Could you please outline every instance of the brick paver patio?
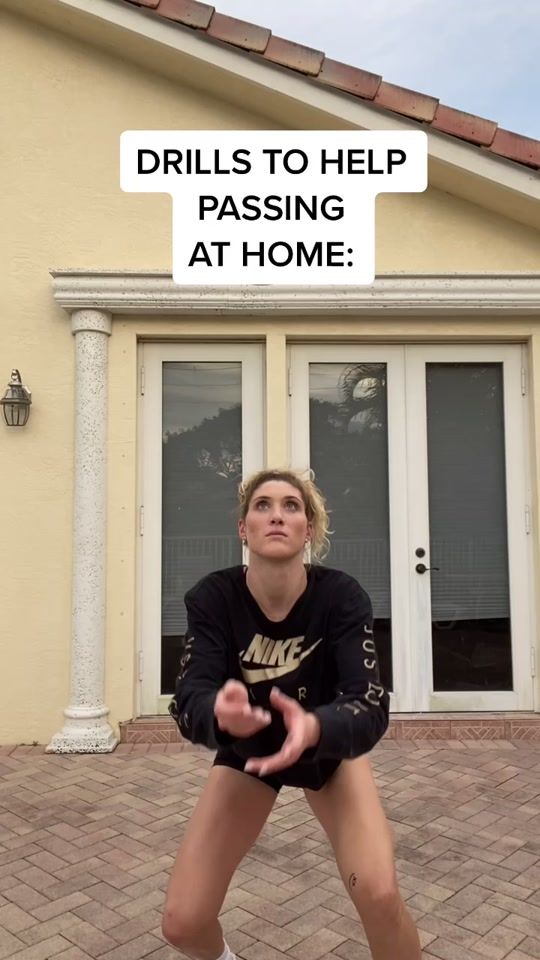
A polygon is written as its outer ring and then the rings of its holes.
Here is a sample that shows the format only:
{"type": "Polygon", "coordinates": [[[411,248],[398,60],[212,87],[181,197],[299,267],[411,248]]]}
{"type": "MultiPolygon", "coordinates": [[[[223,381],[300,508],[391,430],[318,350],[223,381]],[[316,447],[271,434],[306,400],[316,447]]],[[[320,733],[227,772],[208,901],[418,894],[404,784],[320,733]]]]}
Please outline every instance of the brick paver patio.
{"type": "MultiPolygon", "coordinates": [[[[212,760],[210,752],[176,745],[124,745],[108,756],[47,756],[40,747],[0,748],[0,960],[89,960],[180,960],[183,956],[165,944],[160,935],[160,912],[173,857],[212,760]]],[[[425,957],[449,960],[536,960],[540,957],[540,745],[506,741],[385,741],[378,745],[371,757],[380,793],[396,837],[396,855],[401,891],[418,925],[425,957]]],[[[220,917],[231,948],[246,960],[320,960],[367,960],[371,957],[361,925],[338,876],[331,851],[300,790],[284,789],[260,838],[235,875],[220,917]]]]}

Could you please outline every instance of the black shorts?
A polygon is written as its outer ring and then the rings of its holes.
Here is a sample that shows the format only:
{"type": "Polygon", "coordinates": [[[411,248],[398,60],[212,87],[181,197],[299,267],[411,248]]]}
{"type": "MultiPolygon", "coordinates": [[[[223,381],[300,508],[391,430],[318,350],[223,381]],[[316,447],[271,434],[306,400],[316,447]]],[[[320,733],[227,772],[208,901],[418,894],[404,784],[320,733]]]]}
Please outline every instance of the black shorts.
{"type": "Polygon", "coordinates": [[[288,786],[311,789],[316,791],[321,789],[328,781],[335,772],[341,762],[340,760],[324,760],[317,763],[306,763],[294,765],[277,773],[266,776],[260,776],[256,773],[249,772],[244,770],[246,759],[240,756],[231,748],[219,748],[213,762],[213,766],[221,765],[231,767],[268,785],[278,793],[282,786],[288,786]]]}

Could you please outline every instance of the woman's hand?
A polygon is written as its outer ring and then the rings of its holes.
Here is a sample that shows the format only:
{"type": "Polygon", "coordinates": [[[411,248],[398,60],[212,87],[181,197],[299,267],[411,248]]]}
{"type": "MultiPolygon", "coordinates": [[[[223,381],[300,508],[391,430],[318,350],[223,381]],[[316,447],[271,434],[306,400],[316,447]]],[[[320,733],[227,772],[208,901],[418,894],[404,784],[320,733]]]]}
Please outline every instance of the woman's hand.
{"type": "Polygon", "coordinates": [[[239,681],[230,678],[219,691],[214,706],[214,713],[218,723],[219,729],[237,738],[250,737],[269,725],[271,719],[271,714],[259,707],[250,706],[247,688],[239,681]]]}
{"type": "Polygon", "coordinates": [[[315,714],[306,712],[295,699],[289,697],[275,687],[271,690],[270,699],[272,705],[281,711],[288,734],[279,752],[271,756],[249,759],[243,769],[247,772],[256,773],[260,776],[265,776],[286,768],[294,764],[305,750],[318,744],[321,732],[319,719],[315,714]]]}

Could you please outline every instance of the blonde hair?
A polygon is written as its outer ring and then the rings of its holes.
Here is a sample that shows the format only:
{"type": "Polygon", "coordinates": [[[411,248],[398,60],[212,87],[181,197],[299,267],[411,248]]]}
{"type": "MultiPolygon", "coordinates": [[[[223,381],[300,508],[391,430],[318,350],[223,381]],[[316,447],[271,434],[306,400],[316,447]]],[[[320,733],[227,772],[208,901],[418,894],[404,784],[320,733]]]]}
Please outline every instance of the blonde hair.
{"type": "Polygon", "coordinates": [[[313,472],[309,470],[307,478],[302,476],[300,472],[288,469],[271,468],[259,471],[242,481],[238,489],[238,493],[240,508],[240,518],[244,520],[248,511],[251,500],[256,490],[263,484],[271,480],[287,482],[296,488],[301,494],[307,518],[312,527],[311,548],[312,557],[316,561],[322,560],[328,553],[330,546],[329,535],[329,517],[324,497],[313,481],[313,472]]]}

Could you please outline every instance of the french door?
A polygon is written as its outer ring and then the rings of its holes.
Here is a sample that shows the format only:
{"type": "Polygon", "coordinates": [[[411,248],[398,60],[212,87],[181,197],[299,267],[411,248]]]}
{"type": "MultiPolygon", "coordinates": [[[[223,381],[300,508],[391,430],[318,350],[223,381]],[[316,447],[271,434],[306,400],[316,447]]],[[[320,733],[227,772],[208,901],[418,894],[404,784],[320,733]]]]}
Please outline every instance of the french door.
{"type": "Polygon", "coordinates": [[[375,636],[383,681],[390,691],[393,712],[527,710],[534,706],[531,670],[532,624],[532,554],[529,519],[530,498],[527,443],[526,400],[522,386],[524,351],[519,345],[349,345],[290,347],[291,463],[298,468],[311,467],[331,509],[332,549],[324,562],[353,574],[370,594],[374,609],[375,636]]]}
{"type": "Polygon", "coordinates": [[[186,629],[184,593],[209,572],[242,562],[242,550],[237,531],[237,486],[242,477],[262,467],[264,444],[263,392],[264,388],[263,346],[239,344],[145,344],[140,348],[145,389],[141,401],[141,549],[140,556],[141,636],[139,658],[140,714],[153,715],[166,712],[178,671],[180,646],[186,629]]]}

